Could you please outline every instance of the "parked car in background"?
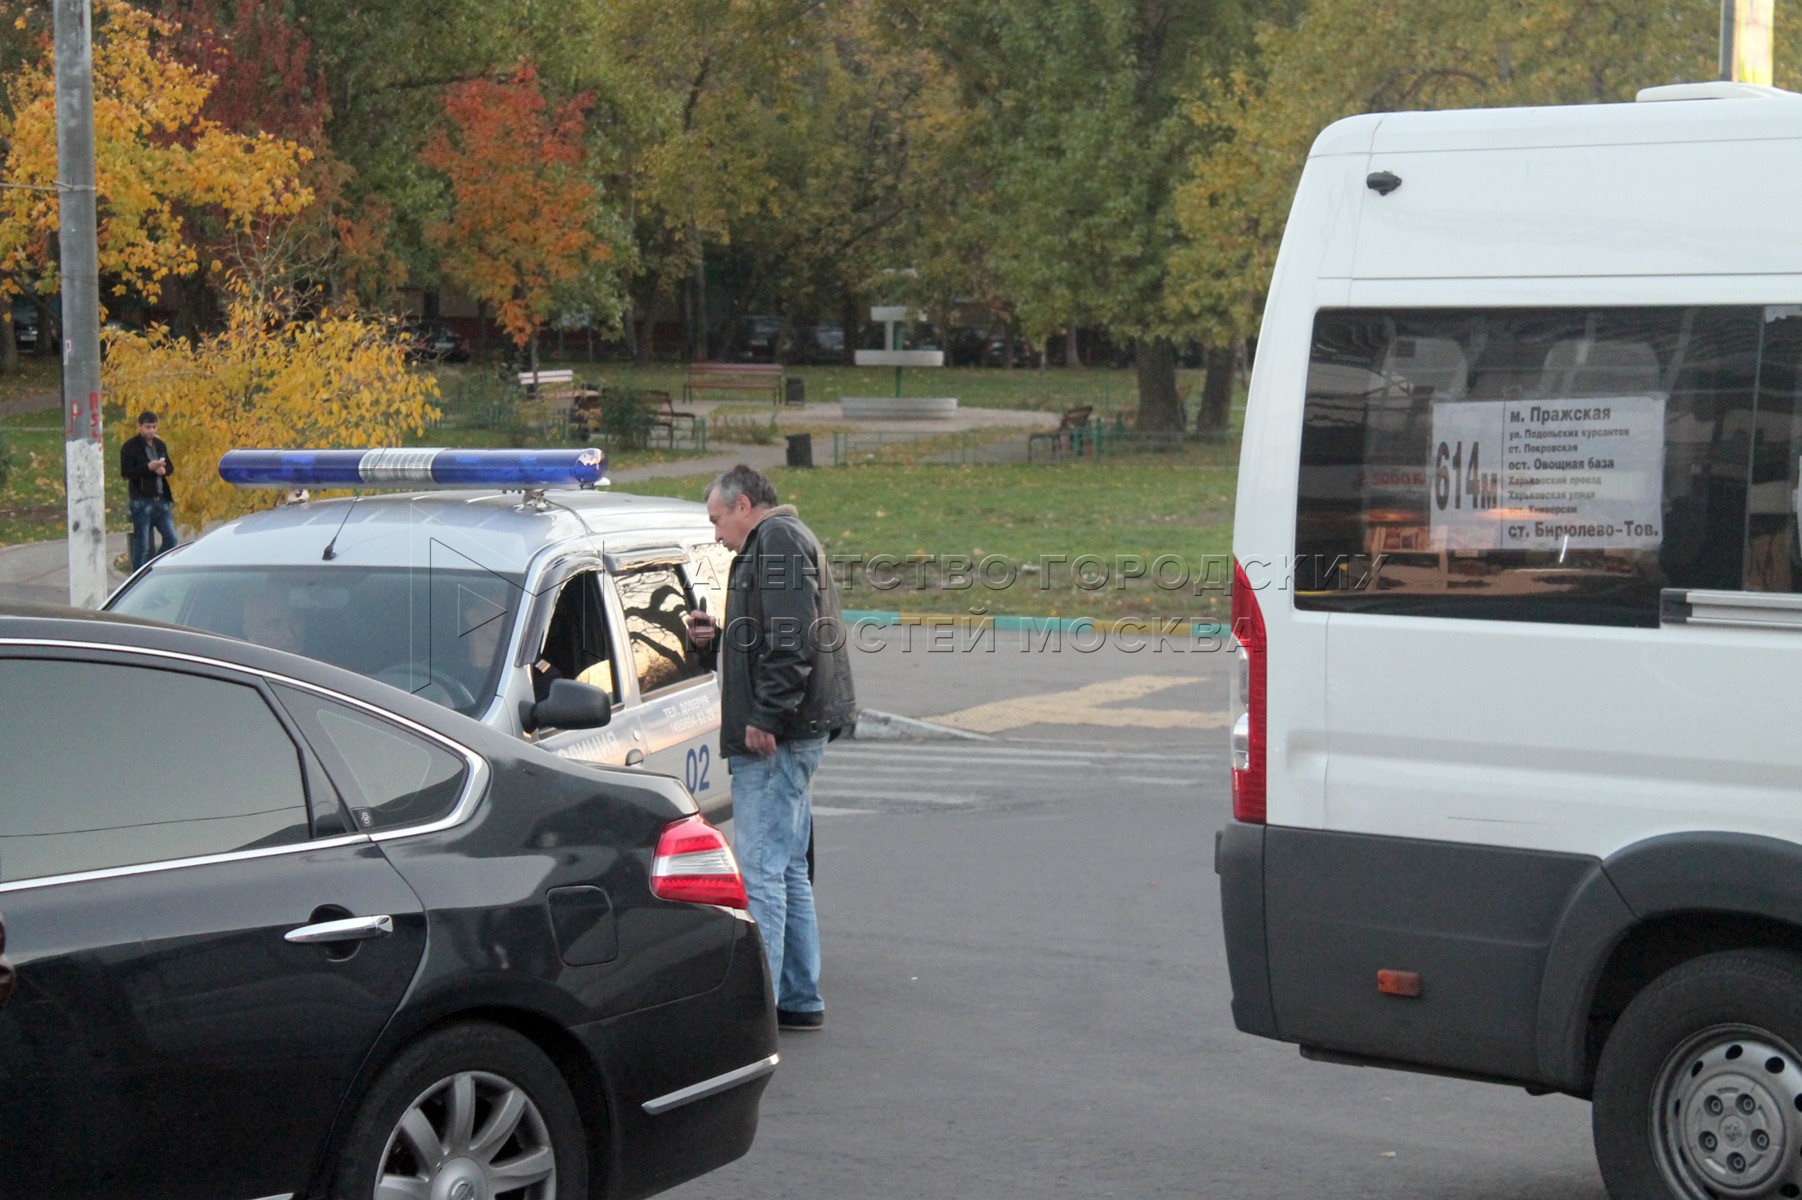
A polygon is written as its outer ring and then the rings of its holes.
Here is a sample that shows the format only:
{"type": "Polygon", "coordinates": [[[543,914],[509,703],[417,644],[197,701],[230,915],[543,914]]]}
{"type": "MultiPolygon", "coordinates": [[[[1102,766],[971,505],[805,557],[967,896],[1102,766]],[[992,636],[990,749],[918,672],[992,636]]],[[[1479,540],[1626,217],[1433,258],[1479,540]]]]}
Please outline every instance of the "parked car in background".
{"type": "Polygon", "coordinates": [[[845,331],[839,322],[822,322],[814,325],[799,327],[795,332],[795,350],[792,357],[796,361],[814,364],[838,364],[845,360],[845,331]]]}
{"type": "Polygon", "coordinates": [[[761,1093],[778,1060],[770,986],[732,852],[678,783],[663,777],[575,765],[404,692],[316,661],[223,637],[73,609],[0,605],[0,902],[17,983],[0,1012],[0,1079],[23,1083],[0,1094],[0,1194],[44,1200],[296,1196],[622,1198],[658,1193],[742,1155],[753,1143],[761,1093]]]}
{"type": "MultiPolygon", "coordinates": [[[[997,335],[989,338],[984,347],[982,360],[983,366],[1002,367],[1009,365],[1010,349],[1009,342],[1005,337],[997,335]]],[[[1017,368],[1037,366],[1038,356],[1031,342],[1023,337],[1015,337],[1011,344],[1011,365],[1017,368]]]]}
{"type": "Polygon", "coordinates": [[[35,304],[13,304],[11,312],[15,344],[20,353],[35,353],[39,345],[41,324],[40,315],[35,304]]]}
{"type": "Polygon", "coordinates": [[[736,361],[777,362],[783,349],[784,318],[772,315],[740,317],[733,325],[728,346],[729,357],[736,361]]]}
{"type": "Polygon", "coordinates": [[[467,340],[453,328],[443,322],[431,321],[409,324],[404,330],[409,361],[437,363],[437,362],[464,363],[470,361],[471,353],[467,340]]]}

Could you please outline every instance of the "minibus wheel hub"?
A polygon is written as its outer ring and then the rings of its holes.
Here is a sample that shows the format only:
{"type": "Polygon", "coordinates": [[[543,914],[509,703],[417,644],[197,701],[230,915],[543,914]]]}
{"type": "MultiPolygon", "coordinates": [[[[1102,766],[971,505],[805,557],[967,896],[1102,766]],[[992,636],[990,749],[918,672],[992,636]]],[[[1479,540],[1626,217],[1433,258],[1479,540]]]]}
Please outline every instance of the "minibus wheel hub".
{"type": "Polygon", "coordinates": [[[1663,1171],[1685,1196],[1792,1196],[1802,1187],[1802,1171],[1790,1162],[1802,1141],[1802,1056],[1768,1033],[1743,1027],[1717,1027],[1691,1038],[1666,1060],[1653,1095],[1663,1171]]]}

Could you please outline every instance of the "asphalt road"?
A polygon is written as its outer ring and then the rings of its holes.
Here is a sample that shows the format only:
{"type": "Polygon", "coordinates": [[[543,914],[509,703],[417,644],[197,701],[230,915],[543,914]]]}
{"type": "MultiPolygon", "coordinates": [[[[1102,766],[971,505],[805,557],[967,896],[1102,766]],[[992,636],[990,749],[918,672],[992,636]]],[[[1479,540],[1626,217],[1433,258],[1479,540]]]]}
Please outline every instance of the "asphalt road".
{"type": "Polygon", "coordinates": [[[985,742],[841,742],[830,749],[815,786],[827,1029],[783,1036],[783,1061],[766,1094],[758,1143],[745,1159],[670,1194],[683,1200],[815,1198],[1228,1197],[1477,1200],[1604,1200],[1589,1146],[1587,1104],[1487,1085],[1310,1063],[1290,1047],[1237,1034],[1230,1018],[1211,846],[1229,810],[1223,719],[1227,656],[1204,649],[1020,649],[1021,638],[934,651],[916,630],[911,651],[894,630],[855,661],[860,701],[891,712],[1001,728],[985,742]]]}

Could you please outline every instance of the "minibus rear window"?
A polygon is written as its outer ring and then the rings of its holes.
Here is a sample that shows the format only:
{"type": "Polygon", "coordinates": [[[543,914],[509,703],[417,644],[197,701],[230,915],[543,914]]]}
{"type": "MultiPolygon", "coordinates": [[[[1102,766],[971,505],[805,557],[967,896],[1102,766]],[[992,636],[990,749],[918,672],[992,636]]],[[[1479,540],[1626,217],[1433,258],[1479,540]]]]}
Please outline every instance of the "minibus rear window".
{"type": "Polygon", "coordinates": [[[1789,590],[1802,576],[1797,550],[1795,501],[1802,350],[1802,309],[1741,307],[1323,310],[1316,317],[1302,435],[1294,575],[1296,604],[1303,609],[1656,627],[1663,588],[1789,590]]]}

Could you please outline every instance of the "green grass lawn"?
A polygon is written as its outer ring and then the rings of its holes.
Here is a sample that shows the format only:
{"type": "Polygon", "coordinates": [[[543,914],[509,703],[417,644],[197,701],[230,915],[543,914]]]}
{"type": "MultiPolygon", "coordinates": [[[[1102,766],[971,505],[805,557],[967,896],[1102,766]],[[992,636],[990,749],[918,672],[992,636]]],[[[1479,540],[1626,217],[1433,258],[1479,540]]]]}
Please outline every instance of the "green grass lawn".
{"type": "MultiPolygon", "coordinates": [[[[845,608],[960,614],[1218,618],[1228,610],[1221,556],[1229,552],[1237,441],[1055,464],[938,465],[919,461],[951,447],[930,439],[914,445],[881,448],[873,462],[848,467],[774,471],[776,485],[841,560],[845,608]]],[[[0,418],[0,434],[11,447],[14,470],[0,493],[0,544],[64,537],[63,440],[58,408],[0,418]]],[[[962,402],[998,407],[1060,409],[1074,402],[1131,406],[1132,372],[1055,369],[942,371],[962,402]]],[[[488,368],[450,368],[441,374],[443,421],[410,442],[420,445],[487,446],[544,444],[544,435],[517,419],[518,402],[488,368]]],[[[682,367],[599,364],[588,376],[592,382],[680,390],[682,367]]],[[[858,388],[886,373],[801,367],[812,400],[858,388]]],[[[633,483],[636,492],[697,498],[706,476],[681,475],[633,483]]],[[[127,527],[123,483],[114,476],[119,445],[108,435],[108,528],[127,527]]],[[[614,469],[693,458],[694,451],[657,449],[609,454],[614,469]]],[[[769,409],[752,404],[732,406],[724,424],[762,433],[769,409]]],[[[56,390],[53,378],[36,379],[22,394],[56,390]]],[[[829,462],[830,451],[815,438],[816,462],[829,462]]]]}
{"type": "MultiPolygon", "coordinates": [[[[886,465],[772,471],[773,482],[841,561],[842,604],[849,609],[968,614],[1121,617],[1223,617],[1228,609],[1222,558],[1230,549],[1236,447],[1222,444],[1167,454],[1122,455],[1096,463],[970,466],[886,465]],[[1162,557],[1157,581],[1150,567],[1162,557]]],[[[633,492],[698,498],[706,476],[683,476],[635,482],[633,492]]]]}
{"type": "MultiPolygon", "coordinates": [[[[59,422],[60,408],[54,408],[0,417],[0,437],[10,450],[11,470],[5,486],[0,486],[0,546],[66,536],[66,497],[64,479],[64,430],[59,422]]],[[[129,528],[124,481],[117,476],[119,442],[111,432],[106,435],[104,453],[108,529],[129,528]]]]}

